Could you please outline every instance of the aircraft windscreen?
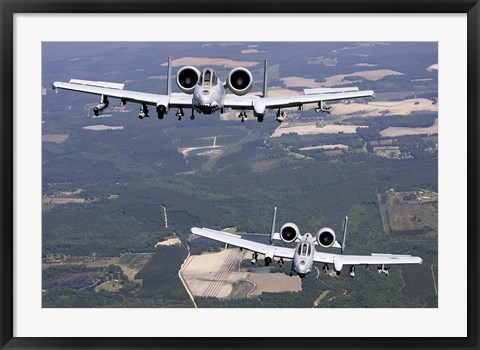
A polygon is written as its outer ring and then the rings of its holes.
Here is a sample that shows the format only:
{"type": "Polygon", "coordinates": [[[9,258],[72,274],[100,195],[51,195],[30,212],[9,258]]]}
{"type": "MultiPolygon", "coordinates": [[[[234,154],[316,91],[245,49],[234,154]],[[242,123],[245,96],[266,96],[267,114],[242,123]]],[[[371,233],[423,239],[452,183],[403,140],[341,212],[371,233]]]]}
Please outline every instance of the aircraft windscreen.
{"type": "Polygon", "coordinates": [[[217,78],[215,72],[212,70],[207,69],[202,72],[200,79],[200,84],[203,86],[215,86],[217,83],[217,78]]]}
{"type": "Polygon", "coordinates": [[[311,248],[309,244],[307,243],[303,243],[298,249],[298,254],[302,256],[309,256],[311,253],[311,248]]]}

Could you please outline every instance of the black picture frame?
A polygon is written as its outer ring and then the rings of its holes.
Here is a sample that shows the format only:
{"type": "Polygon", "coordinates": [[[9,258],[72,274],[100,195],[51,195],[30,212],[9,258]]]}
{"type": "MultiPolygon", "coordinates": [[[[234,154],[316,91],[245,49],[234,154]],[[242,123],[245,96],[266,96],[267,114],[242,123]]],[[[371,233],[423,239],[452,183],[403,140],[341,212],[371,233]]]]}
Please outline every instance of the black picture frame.
{"type": "Polygon", "coordinates": [[[17,1],[11,0],[0,0],[1,22],[1,62],[0,93],[1,116],[0,120],[1,140],[0,161],[1,165],[0,182],[1,203],[0,220],[2,227],[0,238],[1,255],[0,278],[1,282],[0,295],[0,349],[34,349],[38,348],[53,349],[86,349],[193,348],[313,348],[406,348],[479,349],[479,264],[478,253],[480,249],[478,237],[478,165],[480,128],[478,123],[480,91],[479,67],[479,27],[480,7],[479,0],[424,0],[420,1],[398,0],[391,1],[385,0],[304,0],[294,1],[290,0],[270,1],[235,0],[231,1],[215,0],[203,1],[122,0],[118,1],[100,0],[68,1],[62,0],[17,1]],[[13,21],[14,13],[182,13],[186,7],[192,13],[343,13],[467,13],[467,24],[468,124],[468,204],[468,259],[468,285],[467,338],[318,338],[306,337],[301,339],[295,338],[231,338],[227,340],[220,338],[21,338],[13,336],[14,315],[13,310],[13,214],[13,186],[14,182],[13,171],[14,158],[13,139],[13,38],[14,34],[13,21]]]}

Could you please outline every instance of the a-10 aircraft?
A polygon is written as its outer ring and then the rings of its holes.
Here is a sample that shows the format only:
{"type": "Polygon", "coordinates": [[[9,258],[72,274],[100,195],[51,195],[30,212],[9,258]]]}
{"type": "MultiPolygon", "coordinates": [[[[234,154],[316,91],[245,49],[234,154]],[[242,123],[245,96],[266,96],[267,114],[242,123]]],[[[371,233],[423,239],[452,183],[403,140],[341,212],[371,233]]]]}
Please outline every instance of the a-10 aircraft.
{"type": "Polygon", "coordinates": [[[73,79],[68,82],[54,82],[51,88],[77,91],[100,96],[100,103],[93,108],[93,112],[97,116],[109,106],[109,98],[119,98],[122,106],[130,101],[141,105],[138,117],[142,119],[149,116],[149,105],[154,107],[159,119],[163,119],[170,109],[177,108],[176,115],[179,120],[184,116],[184,108],[191,108],[190,120],[195,118],[195,111],[204,114],[211,114],[217,111],[223,113],[226,108],[240,111],[238,116],[243,122],[247,116],[246,111],[252,111],[259,122],[263,121],[267,109],[275,109],[277,122],[283,122],[286,115],[282,108],[296,107],[300,109],[306,104],[318,103],[316,111],[329,113],[330,107],[325,104],[327,101],[342,100],[357,98],[374,97],[374,90],[359,91],[358,87],[305,89],[303,95],[296,95],[277,97],[268,97],[267,84],[267,59],[264,63],[264,76],[262,96],[245,95],[251,90],[253,83],[252,74],[247,68],[239,67],[231,70],[225,82],[221,81],[213,69],[207,68],[201,72],[193,66],[184,66],[177,72],[176,79],[177,85],[184,93],[173,93],[171,85],[171,57],[168,58],[167,84],[166,95],[124,90],[124,84],[98,81],[92,81],[73,79]],[[226,94],[227,87],[233,94],[226,94]]]}
{"type": "Polygon", "coordinates": [[[274,261],[274,258],[279,258],[279,264],[283,264],[285,259],[292,259],[291,275],[295,272],[301,279],[312,270],[314,262],[323,263],[323,270],[326,272],[331,264],[338,276],[345,265],[350,267],[350,276],[355,278],[355,265],[362,265],[374,265],[378,266],[378,272],[388,275],[388,269],[384,265],[415,264],[422,264],[422,258],[408,255],[377,254],[365,255],[344,255],[348,217],[345,218],[343,229],[343,236],[341,245],[336,239],[334,231],[327,227],[320,229],[315,237],[308,233],[301,235],[297,226],[293,223],[287,223],[282,226],[279,233],[275,231],[276,212],[277,208],[275,207],[270,240],[270,245],[245,239],[238,235],[206,228],[191,228],[191,232],[197,235],[219,241],[223,243],[252,251],[252,264],[256,262],[259,254],[263,254],[265,258],[265,265],[267,266],[274,261]],[[315,249],[315,245],[325,248],[333,247],[341,249],[341,254],[319,252],[315,249]],[[274,240],[280,240],[287,243],[297,242],[296,249],[272,245],[274,240]]]}

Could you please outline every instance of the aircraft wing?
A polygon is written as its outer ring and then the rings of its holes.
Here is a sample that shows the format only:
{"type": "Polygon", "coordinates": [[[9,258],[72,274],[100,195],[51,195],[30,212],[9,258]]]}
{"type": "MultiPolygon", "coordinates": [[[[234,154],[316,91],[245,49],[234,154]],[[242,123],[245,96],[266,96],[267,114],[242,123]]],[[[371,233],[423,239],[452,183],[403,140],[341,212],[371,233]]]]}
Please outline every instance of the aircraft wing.
{"type": "Polygon", "coordinates": [[[314,257],[314,261],[317,262],[330,264],[349,265],[383,265],[406,264],[422,264],[422,258],[408,255],[377,254],[365,255],[345,255],[324,253],[315,251],[314,257]]]}
{"type": "Polygon", "coordinates": [[[316,103],[326,101],[340,100],[347,99],[367,97],[374,97],[374,92],[370,90],[365,91],[342,92],[338,93],[323,93],[317,94],[299,95],[276,97],[269,97],[265,98],[265,102],[266,108],[272,109],[276,108],[295,107],[310,103],[316,103]]]}
{"type": "Polygon", "coordinates": [[[61,82],[54,82],[51,88],[58,89],[62,89],[87,93],[97,95],[121,99],[125,101],[139,103],[156,106],[162,104],[171,107],[192,107],[192,99],[191,95],[183,94],[178,94],[164,95],[140,92],[135,91],[123,90],[124,84],[119,84],[106,82],[78,80],[72,79],[69,83],[61,82]]]}
{"type": "Polygon", "coordinates": [[[208,238],[252,251],[272,257],[279,257],[291,259],[293,258],[295,250],[293,248],[283,247],[274,246],[252,241],[245,239],[238,235],[206,228],[202,228],[192,227],[191,232],[200,236],[208,238]]]}
{"type": "Polygon", "coordinates": [[[342,92],[327,92],[321,89],[309,89],[311,90],[306,90],[304,95],[296,95],[276,97],[267,97],[265,98],[257,96],[240,96],[229,94],[225,96],[224,106],[228,108],[239,109],[256,109],[256,110],[281,108],[296,107],[311,103],[317,103],[327,101],[350,99],[368,97],[374,97],[374,91],[370,90],[361,91],[349,90],[342,92]]]}

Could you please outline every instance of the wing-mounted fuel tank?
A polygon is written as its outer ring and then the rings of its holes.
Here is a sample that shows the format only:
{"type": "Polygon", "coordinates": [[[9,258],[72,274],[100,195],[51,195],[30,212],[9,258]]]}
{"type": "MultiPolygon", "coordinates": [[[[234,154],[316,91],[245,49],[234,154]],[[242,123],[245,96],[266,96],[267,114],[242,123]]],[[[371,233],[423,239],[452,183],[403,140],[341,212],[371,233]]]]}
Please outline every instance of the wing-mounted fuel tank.
{"type": "Polygon", "coordinates": [[[179,87],[184,93],[191,94],[193,93],[195,87],[198,82],[200,75],[200,71],[196,68],[192,66],[184,66],[177,72],[177,76],[176,80],[179,87]]]}
{"type": "Polygon", "coordinates": [[[283,241],[288,243],[293,242],[297,239],[300,234],[300,231],[297,225],[293,223],[285,223],[281,228],[280,232],[280,236],[283,241]]]}
{"type": "Polygon", "coordinates": [[[228,76],[226,83],[227,87],[235,94],[241,96],[247,94],[251,90],[253,82],[253,78],[251,73],[248,69],[241,67],[231,70],[228,76]]]}
{"type": "Polygon", "coordinates": [[[318,232],[316,238],[317,242],[320,246],[325,248],[330,247],[332,247],[335,243],[336,242],[335,235],[334,231],[330,228],[326,227],[325,228],[321,228],[318,232]]]}

